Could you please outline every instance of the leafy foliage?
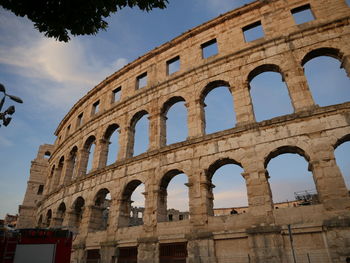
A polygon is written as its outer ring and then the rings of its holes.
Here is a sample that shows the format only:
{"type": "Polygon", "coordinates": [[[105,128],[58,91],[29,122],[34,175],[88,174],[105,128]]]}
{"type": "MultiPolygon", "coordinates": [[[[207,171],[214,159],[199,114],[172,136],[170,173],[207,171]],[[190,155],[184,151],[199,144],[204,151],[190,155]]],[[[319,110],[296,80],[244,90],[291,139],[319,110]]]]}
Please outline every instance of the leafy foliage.
{"type": "Polygon", "coordinates": [[[103,19],[127,6],[131,8],[136,7],[148,12],[154,8],[164,9],[169,0],[37,0],[33,1],[27,0],[0,0],[0,5],[16,14],[18,16],[27,16],[30,20],[34,22],[34,26],[41,32],[44,32],[46,37],[53,37],[61,41],[69,42],[69,34],[74,36],[81,35],[87,35],[96,34],[100,29],[104,30],[108,27],[108,23],[103,19]]]}

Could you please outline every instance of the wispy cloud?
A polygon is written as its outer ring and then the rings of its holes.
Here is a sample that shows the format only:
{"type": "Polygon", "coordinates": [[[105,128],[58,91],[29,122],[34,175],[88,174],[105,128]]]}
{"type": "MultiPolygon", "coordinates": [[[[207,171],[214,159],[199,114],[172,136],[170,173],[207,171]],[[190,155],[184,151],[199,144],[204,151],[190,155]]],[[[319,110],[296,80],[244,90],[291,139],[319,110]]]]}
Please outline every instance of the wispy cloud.
{"type": "Polygon", "coordinates": [[[2,11],[1,16],[0,31],[2,35],[13,35],[0,41],[0,63],[7,67],[9,71],[21,76],[29,78],[35,83],[36,78],[38,84],[33,91],[38,95],[40,99],[52,106],[59,107],[69,104],[70,105],[85,93],[96,85],[103,79],[123,66],[127,63],[126,59],[120,58],[111,63],[107,64],[94,55],[89,53],[82,40],[75,38],[69,43],[63,43],[50,39],[44,38],[38,34],[26,34],[26,31],[31,30],[31,23],[21,23],[21,20],[6,12],[2,11]],[[14,43],[19,41],[24,43],[21,45],[15,45],[14,43]],[[16,37],[9,32],[17,32],[16,37]],[[45,86],[42,84],[45,80],[45,86]]]}

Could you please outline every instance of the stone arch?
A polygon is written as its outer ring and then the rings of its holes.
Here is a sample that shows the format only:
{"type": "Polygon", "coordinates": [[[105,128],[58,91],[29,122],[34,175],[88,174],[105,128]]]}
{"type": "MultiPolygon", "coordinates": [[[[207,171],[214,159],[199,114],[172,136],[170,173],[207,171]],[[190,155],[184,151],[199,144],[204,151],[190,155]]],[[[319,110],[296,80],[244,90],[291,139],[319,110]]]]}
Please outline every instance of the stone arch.
{"type": "Polygon", "coordinates": [[[58,162],[57,167],[55,170],[54,178],[53,189],[54,190],[59,186],[61,179],[63,168],[65,160],[65,157],[63,156],[62,155],[58,162]]]}
{"type": "MultiPolygon", "coordinates": [[[[216,132],[234,127],[236,120],[236,113],[234,107],[234,100],[233,96],[232,89],[229,82],[224,80],[217,80],[210,82],[202,89],[199,97],[200,105],[200,113],[201,123],[203,127],[200,129],[206,134],[216,132]],[[220,97],[224,103],[223,104],[209,105],[205,101],[208,97],[209,93],[218,88],[227,88],[228,91],[231,96],[229,100],[228,96],[224,97],[220,97]],[[228,116],[231,114],[220,115],[226,117],[219,121],[216,114],[214,119],[209,119],[209,116],[211,116],[208,111],[216,110],[221,107],[223,111],[227,111],[228,109],[224,107],[226,103],[230,108],[231,106],[230,112],[233,116],[228,116]],[[209,129],[208,129],[210,121],[211,125],[215,120],[215,125],[209,129]],[[232,125],[228,122],[232,121],[232,125]],[[207,111],[204,109],[207,108],[207,111]]],[[[217,98],[217,94],[213,94],[214,97],[217,98]]],[[[221,89],[222,92],[225,89],[221,89]]]]}
{"type": "Polygon", "coordinates": [[[83,148],[81,152],[80,160],[81,164],[81,174],[83,174],[83,175],[89,172],[88,169],[90,165],[92,170],[94,167],[94,150],[91,149],[94,148],[94,147],[96,143],[96,138],[94,135],[90,135],[85,141],[83,148]]]}
{"type": "MultiPolygon", "coordinates": [[[[319,203],[319,199],[318,195],[317,186],[314,179],[313,168],[311,164],[311,159],[309,154],[301,148],[297,146],[291,145],[285,145],[278,147],[271,151],[264,159],[264,163],[266,178],[267,176],[270,192],[271,200],[273,200],[273,190],[271,184],[269,172],[267,168],[272,159],[281,155],[286,154],[296,154],[303,158],[307,164],[307,168],[306,166],[307,171],[312,173],[312,185],[317,189],[292,189],[292,186],[288,185],[288,188],[294,195],[293,199],[295,199],[298,203],[302,205],[315,204],[319,203]],[[299,191],[304,190],[300,192],[295,192],[295,190],[299,191]]],[[[294,178],[298,176],[296,174],[292,181],[297,182],[294,178]]],[[[287,184],[288,184],[288,180],[282,180],[287,184]]],[[[279,185],[279,188],[283,189],[283,186],[279,185]]],[[[304,173],[302,176],[305,177],[304,173]]],[[[288,200],[293,201],[295,200],[288,200]]],[[[276,199],[275,202],[276,204],[276,199]]]]}
{"type": "Polygon", "coordinates": [[[47,182],[47,193],[49,193],[53,190],[54,180],[55,176],[54,178],[56,166],[55,163],[51,168],[49,174],[47,182]]]}
{"type": "Polygon", "coordinates": [[[52,211],[53,210],[49,209],[46,214],[45,223],[45,227],[49,228],[51,224],[52,218],[52,211]]]}
{"type": "Polygon", "coordinates": [[[317,57],[324,56],[326,56],[334,58],[342,62],[343,58],[343,54],[339,49],[330,47],[322,47],[310,51],[303,57],[301,61],[301,65],[303,66],[308,62],[313,59],[317,57]]]}
{"type": "MultiPolygon", "coordinates": [[[[214,199],[215,197],[213,192],[213,188],[215,188],[215,185],[213,183],[213,177],[214,175],[217,171],[218,170],[226,165],[234,165],[239,167],[243,169],[243,167],[241,163],[232,158],[228,157],[225,157],[218,159],[211,164],[205,171],[206,180],[207,184],[207,206],[208,214],[212,216],[215,215],[214,210],[214,199]]],[[[246,185],[245,180],[243,177],[244,184],[244,188],[246,189],[246,185]]],[[[246,193],[245,192],[246,198],[245,196],[246,200],[248,198],[246,193]]]]}
{"type": "Polygon", "coordinates": [[[339,169],[343,179],[346,187],[350,194],[350,178],[348,160],[350,148],[350,134],[347,134],[338,139],[334,145],[334,158],[335,156],[336,165],[339,169]]]}
{"type": "Polygon", "coordinates": [[[326,106],[343,103],[350,101],[350,94],[349,90],[350,80],[350,69],[349,56],[345,56],[340,49],[328,47],[322,47],[310,51],[303,57],[301,61],[307,81],[316,103],[321,106],[326,106]],[[344,71],[340,68],[344,68],[344,71]]]}
{"type": "Polygon", "coordinates": [[[76,198],[72,205],[71,210],[71,218],[69,224],[69,225],[73,230],[77,231],[79,228],[82,218],[85,206],[85,201],[83,197],[80,196],[76,198]]]}
{"type": "Polygon", "coordinates": [[[64,202],[61,202],[57,210],[56,217],[56,226],[62,226],[65,216],[66,212],[66,206],[64,202]]]}
{"type": "Polygon", "coordinates": [[[107,229],[108,225],[108,219],[110,210],[111,202],[110,191],[106,188],[101,188],[96,194],[93,201],[94,203],[91,207],[90,219],[89,224],[89,231],[94,231],[103,230],[107,229]]]}
{"type": "MultiPolygon", "coordinates": [[[[103,167],[107,165],[113,163],[108,161],[110,158],[111,160],[111,151],[110,144],[114,142],[110,142],[112,137],[115,133],[119,132],[120,127],[118,124],[114,123],[109,125],[108,126],[103,136],[102,144],[101,148],[100,159],[101,165],[100,163],[99,167],[103,167]]],[[[116,150],[116,153],[113,159],[115,161],[117,160],[117,156],[118,152],[116,150]]],[[[116,141],[116,147],[119,147],[119,143],[120,142],[116,141]]]]}
{"type": "Polygon", "coordinates": [[[65,177],[64,182],[66,184],[70,183],[76,176],[77,170],[77,161],[78,147],[74,145],[68,154],[68,155],[66,163],[65,177]]]}
{"type": "MultiPolygon", "coordinates": [[[[164,174],[164,175],[161,179],[159,184],[159,188],[157,204],[157,221],[160,222],[171,221],[173,220],[169,220],[167,211],[168,213],[167,201],[168,191],[167,189],[170,182],[174,177],[180,174],[185,174],[182,170],[176,169],[172,169],[164,174]]],[[[179,212],[181,211],[176,211],[179,212]]]]}
{"type": "MultiPolygon", "coordinates": [[[[168,139],[167,137],[169,133],[167,132],[168,128],[168,122],[167,124],[168,118],[168,110],[176,104],[182,102],[186,102],[184,98],[181,96],[174,96],[167,100],[163,105],[161,110],[160,121],[160,128],[161,146],[167,145],[168,139]]],[[[187,130],[187,120],[185,120],[186,128],[187,130]]],[[[181,128],[183,127],[179,127],[177,128],[181,128]]],[[[187,108],[186,111],[187,113],[187,108]]]]}
{"type": "MultiPolygon", "coordinates": [[[[136,127],[137,122],[143,117],[148,115],[148,112],[145,110],[141,110],[133,115],[132,120],[131,118],[130,123],[128,131],[128,142],[127,153],[127,157],[131,157],[134,156],[135,141],[136,127]]],[[[148,140],[149,143],[149,138],[147,138],[148,140]]]]}
{"type": "Polygon", "coordinates": [[[142,225],[143,223],[143,219],[139,220],[137,221],[139,222],[132,222],[132,219],[136,217],[131,218],[131,213],[133,210],[131,197],[136,188],[142,184],[144,183],[138,179],[134,179],[126,184],[126,185],[123,189],[120,200],[120,207],[118,225],[120,227],[126,227],[131,226],[142,225]]]}
{"type": "Polygon", "coordinates": [[[288,84],[285,81],[285,74],[282,69],[278,65],[274,64],[263,64],[258,66],[251,70],[247,76],[247,80],[249,92],[252,102],[253,107],[254,115],[257,121],[260,121],[287,114],[293,113],[294,110],[288,84]],[[257,83],[253,83],[259,87],[254,88],[252,85],[252,81],[259,76],[262,78],[256,79],[257,83]],[[270,75],[265,75],[272,72],[279,74],[281,78],[281,81],[278,80],[278,76],[274,74],[270,75]],[[266,85],[266,79],[269,79],[269,83],[266,85]],[[277,105],[277,107],[270,107],[273,105],[277,105]],[[264,96],[268,96],[265,99],[264,96]]]}

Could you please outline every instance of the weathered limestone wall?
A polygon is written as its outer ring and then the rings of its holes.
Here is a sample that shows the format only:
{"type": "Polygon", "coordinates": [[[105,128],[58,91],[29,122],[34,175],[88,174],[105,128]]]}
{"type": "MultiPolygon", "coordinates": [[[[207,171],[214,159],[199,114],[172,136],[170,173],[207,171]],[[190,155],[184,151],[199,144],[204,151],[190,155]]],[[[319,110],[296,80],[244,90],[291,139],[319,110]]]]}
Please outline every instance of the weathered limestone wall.
{"type": "Polygon", "coordinates": [[[110,262],[119,256],[118,248],[138,247],[138,262],[159,262],[159,244],[187,242],[187,262],[292,262],[290,244],[287,226],[291,224],[294,237],[294,246],[299,262],[308,262],[307,255],[315,262],[345,262],[345,258],[350,255],[350,202],[349,193],[335,159],[334,150],[341,143],[350,140],[350,102],[322,107],[315,104],[304,73],[303,65],[312,58],[324,55],[337,58],[350,77],[350,9],[344,0],[272,0],[255,2],[216,18],[174,39],[131,63],[102,82],[76,103],[55,131],[57,138],[49,162],[33,161],[30,182],[37,173],[39,183],[45,182],[45,197],[37,203],[34,188],[29,184],[23,205],[19,208],[21,226],[35,226],[50,219],[50,227],[68,227],[76,233],[72,262],[86,262],[87,250],[100,249],[102,262],[110,262]],[[320,205],[274,209],[266,168],[269,159],[283,153],[297,153],[308,161],[319,197],[320,205]],[[246,181],[249,209],[245,214],[221,216],[213,216],[210,174],[218,165],[230,161],[240,164],[244,171],[242,175],[246,181]],[[264,71],[275,71],[281,74],[287,87],[295,113],[256,123],[249,87],[250,80],[264,71]],[[218,86],[228,86],[233,97],[236,123],[234,128],[209,135],[205,135],[204,98],[207,93],[218,86]],[[189,204],[189,220],[164,222],[165,207],[164,200],[167,180],[181,171],[188,176],[189,204]],[[188,140],[165,146],[165,119],[167,109],[176,101],[185,101],[188,115],[188,140]],[[132,157],[135,122],[145,114],[149,115],[149,151],[138,156],[132,157]],[[128,227],[131,201],[130,196],[140,182],[145,184],[145,209],[143,213],[143,225],[128,227]],[[316,20],[296,26],[290,10],[309,3],[316,20]],[[108,222],[103,230],[96,230],[102,212],[98,192],[105,189],[111,194],[108,222]],[[119,133],[119,153],[115,164],[106,166],[109,137],[117,128],[119,133]],[[245,42],[242,28],[261,20],[265,36],[251,42],[245,42]],[[218,55],[203,59],[201,45],[213,39],[218,42],[218,55]],[[176,56],[180,56],[180,71],[167,75],[166,62],[176,56]],[[86,169],[91,143],[96,143],[91,172],[86,169]],[[137,77],[146,72],[148,79],[147,86],[137,90],[137,77]],[[113,90],[121,86],[121,99],[112,103],[113,90]],[[92,106],[99,100],[99,112],[92,114],[92,106]],[[82,123],[78,125],[78,116],[82,115],[82,123]]]}

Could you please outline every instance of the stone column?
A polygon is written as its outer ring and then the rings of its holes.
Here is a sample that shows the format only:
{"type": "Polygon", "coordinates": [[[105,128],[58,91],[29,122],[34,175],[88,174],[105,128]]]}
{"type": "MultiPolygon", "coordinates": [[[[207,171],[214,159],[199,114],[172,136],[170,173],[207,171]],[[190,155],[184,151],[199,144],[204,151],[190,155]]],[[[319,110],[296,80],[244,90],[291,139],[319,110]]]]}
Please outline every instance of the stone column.
{"type": "Polygon", "coordinates": [[[156,111],[158,112],[151,112],[148,118],[149,122],[149,146],[148,150],[150,151],[155,150],[160,148],[161,144],[161,135],[160,128],[161,120],[161,116],[160,112],[156,111]]]}
{"type": "Polygon", "coordinates": [[[88,161],[89,153],[86,149],[82,148],[84,149],[79,150],[79,154],[78,167],[76,175],[78,177],[85,175],[87,170],[87,165],[88,161]]]}
{"type": "Polygon", "coordinates": [[[284,55],[284,62],[287,63],[286,67],[281,69],[287,71],[281,73],[285,74],[283,76],[287,86],[293,107],[295,112],[297,112],[309,109],[315,106],[313,98],[308,86],[307,80],[305,76],[303,67],[296,61],[292,51],[284,55]]]}
{"type": "Polygon", "coordinates": [[[348,77],[350,78],[350,55],[344,55],[341,62],[341,68],[345,68],[344,69],[346,72],[348,77]]]}
{"type": "Polygon", "coordinates": [[[320,202],[323,203],[324,207],[328,210],[338,210],[349,209],[350,205],[350,201],[349,194],[342,175],[340,170],[336,163],[332,149],[329,149],[328,154],[326,154],[320,150],[316,158],[310,162],[310,167],[313,173],[314,179],[316,186],[320,202]]]}
{"type": "Polygon", "coordinates": [[[137,262],[140,263],[150,263],[150,262],[154,263],[158,263],[159,261],[159,256],[158,239],[156,238],[151,237],[149,238],[142,238],[138,239],[138,249],[137,262]]]}
{"type": "Polygon", "coordinates": [[[95,154],[97,161],[97,168],[102,168],[106,166],[107,162],[109,147],[110,142],[104,139],[100,139],[97,144],[95,150],[96,154],[95,154]]]}
{"type": "Polygon", "coordinates": [[[247,191],[248,199],[249,212],[253,215],[258,217],[260,216],[262,221],[269,222],[270,219],[266,216],[272,216],[273,206],[272,196],[270,186],[268,182],[268,178],[269,178],[267,170],[264,168],[263,164],[256,161],[256,152],[247,152],[243,165],[245,172],[241,173],[246,182],[247,191]]]}
{"type": "Polygon", "coordinates": [[[89,214],[88,229],[89,232],[101,230],[104,230],[102,213],[104,209],[98,206],[91,205],[89,208],[90,212],[89,214]]]}
{"type": "Polygon", "coordinates": [[[230,87],[230,91],[233,97],[234,105],[234,109],[236,116],[236,126],[244,125],[250,123],[254,123],[255,121],[254,111],[249,89],[250,89],[248,81],[246,79],[245,81],[241,78],[240,78],[231,82],[234,83],[239,83],[239,85],[234,87],[230,87]]]}
{"type": "Polygon", "coordinates": [[[206,232],[198,232],[200,233],[195,233],[191,234],[188,237],[187,249],[188,255],[187,263],[216,263],[217,259],[215,255],[215,245],[212,233],[206,232]]]}
{"type": "Polygon", "coordinates": [[[115,261],[116,257],[116,242],[103,242],[105,243],[101,243],[100,256],[101,254],[101,262],[110,263],[115,263],[118,261],[115,261]]]}
{"type": "Polygon", "coordinates": [[[66,161],[63,170],[64,170],[63,177],[62,175],[63,179],[62,184],[65,185],[69,184],[72,181],[73,177],[74,167],[74,163],[73,156],[69,155],[69,156],[66,161]]]}
{"type": "Polygon", "coordinates": [[[200,137],[204,135],[205,133],[205,121],[204,110],[205,104],[199,99],[194,100],[184,104],[187,108],[188,115],[187,119],[188,133],[188,139],[190,139],[200,137]]]}

